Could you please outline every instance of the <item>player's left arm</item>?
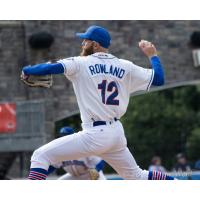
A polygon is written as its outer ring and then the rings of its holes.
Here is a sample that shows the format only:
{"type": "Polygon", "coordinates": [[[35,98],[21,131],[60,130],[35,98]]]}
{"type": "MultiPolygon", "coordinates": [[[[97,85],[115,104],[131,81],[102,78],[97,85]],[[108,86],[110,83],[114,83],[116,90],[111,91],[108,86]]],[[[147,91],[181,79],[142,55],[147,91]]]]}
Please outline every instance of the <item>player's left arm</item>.
{"type": "Polygon", "coordinates": [[[41,75],[58,74],[64,74],[69,77],[75,76],[79,71],[80,67],[80,63],[81,61],[80,57],[70,57],[72,58],[68,58],[60,60],[59,60],[55,63],[43,63],[31,66],[27,66],[22,69],[22,78],[25,78],[29,76],[30,75],[41,75]]]}
{"type": "Polygon", "coordinates": [[[42,63],[40,64],[39,64],[31,66],[27,66],[22,69],[22,71],[26,76],[31,75],[41,75],[58,74],[63,74],[64,72],[64,68],[62,64],[60,63],[42,63]]]}

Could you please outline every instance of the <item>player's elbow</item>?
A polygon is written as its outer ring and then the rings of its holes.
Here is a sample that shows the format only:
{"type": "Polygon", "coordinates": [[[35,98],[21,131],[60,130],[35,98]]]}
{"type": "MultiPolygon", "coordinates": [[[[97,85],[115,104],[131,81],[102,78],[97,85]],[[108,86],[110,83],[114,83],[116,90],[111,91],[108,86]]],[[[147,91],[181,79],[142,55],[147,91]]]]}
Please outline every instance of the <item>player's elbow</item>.
{"type": "Polygon", "coordinates": [[[155,75],[157,74],[155,74],[152,84],[152,85],[157,86],[161,86],[165,84],[165,81],[164,74],[155,75]]]}

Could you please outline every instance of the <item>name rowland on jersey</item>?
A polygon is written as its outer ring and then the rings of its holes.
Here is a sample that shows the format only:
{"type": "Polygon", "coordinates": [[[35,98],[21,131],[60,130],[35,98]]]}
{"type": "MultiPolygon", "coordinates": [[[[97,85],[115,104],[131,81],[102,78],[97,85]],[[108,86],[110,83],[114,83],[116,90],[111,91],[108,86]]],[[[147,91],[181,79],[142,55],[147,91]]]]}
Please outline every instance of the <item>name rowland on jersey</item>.
{"type": "Polygon", "coordinates": [[[105,64],[96,64],[94,65],[90,65],[89,68],[91,75],[95,75],[100,73],[105,74],[110,74],[119,78],[122,79],[125,73],[125,70],[119,67],[113,67],[111,64],[108,68],[105,64]]]}

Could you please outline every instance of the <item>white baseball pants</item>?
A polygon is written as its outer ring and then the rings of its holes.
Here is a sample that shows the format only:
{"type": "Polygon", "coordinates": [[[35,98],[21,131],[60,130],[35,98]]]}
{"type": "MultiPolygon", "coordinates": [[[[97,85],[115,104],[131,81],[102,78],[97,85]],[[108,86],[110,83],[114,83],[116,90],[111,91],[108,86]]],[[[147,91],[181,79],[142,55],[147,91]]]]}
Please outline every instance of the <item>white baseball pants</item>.
{"type": "Polygon", "coordinates": [[[54,164],[59,163],[65,160],[73,160],[94,155],[101,157],[104,160],[113,167],[120,176],[125,179],[141,179],[148,180],[148,171],[140,169],[136,163],[127,146],[127,142],[124,134],[124,130],[122,125],[120,121],[114,121],[110,124],[97,126],[93,127],[92,123],[90,124],[82,124],[83,131],[71,135],[56,139],[49,143],[41,147],[34,152],[31,159],[31,168],[40,168],[48,170],[49,166],[54,164]]]}

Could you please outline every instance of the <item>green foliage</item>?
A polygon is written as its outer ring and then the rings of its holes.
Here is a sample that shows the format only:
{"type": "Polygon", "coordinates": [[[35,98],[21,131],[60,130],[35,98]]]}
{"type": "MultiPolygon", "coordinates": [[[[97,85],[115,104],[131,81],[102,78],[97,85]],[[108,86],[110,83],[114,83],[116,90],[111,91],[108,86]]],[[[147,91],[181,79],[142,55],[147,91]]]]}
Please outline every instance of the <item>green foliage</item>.
{"type": "Polygon", "coordinates": [[[170,170],[173,165],[175,155],[180,152],[187,152],[186,145],[186,141],[195,127],[200,127],[200,122],[199,117],[197,117],[200,106],[199,104],[200,100],[200,93],[194,85],[189,87],[185,87],[167,90],[166,91],[151,93],[144,95],[131,98],[127,113],[122,119],[128,141],[128,145],[135,158],[139,165],[146,168],[149,166],[152,156],[157,155],[161,156],[163,160],[163,164],[170,170]]]}
{"type": "Polygon", "coordinates": [[[187,141],[187,145],[186,143],[188,155],[193,162],[198,161],[196,160],[200,159],[200,128],[197,128],[193,130],[187,141]]]}

